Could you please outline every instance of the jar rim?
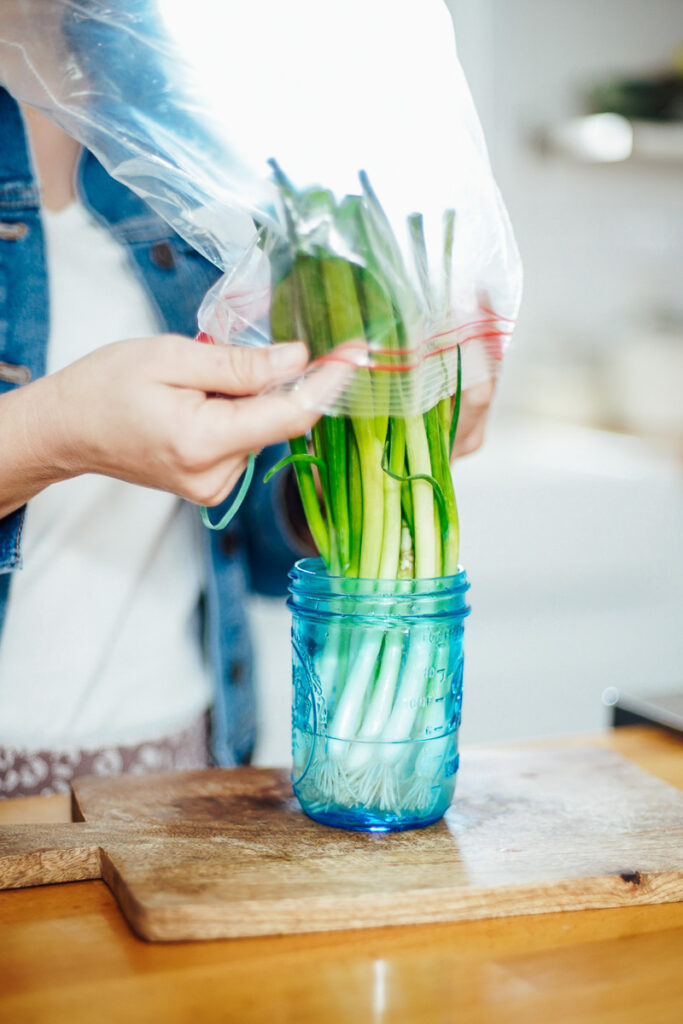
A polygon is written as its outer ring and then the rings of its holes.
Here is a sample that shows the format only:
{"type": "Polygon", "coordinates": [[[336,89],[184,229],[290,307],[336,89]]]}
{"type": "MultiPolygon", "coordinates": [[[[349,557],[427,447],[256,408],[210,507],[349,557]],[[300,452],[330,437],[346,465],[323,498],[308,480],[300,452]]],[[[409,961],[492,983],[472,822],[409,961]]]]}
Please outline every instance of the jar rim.
{"type": "Polygon", "coordinates": [[[358,596],[391,597],[402,596],[422,596],[464,593],[471,587],[466,572],[462,566],[458,566],[458,572],[449,576],[425,577],[405,579],[357,578],[329,575],[322,558],[307,557],[296,562],[288,574],[291,581],[290,590],[302,585],[311,590],[323,594],[349,593],[352,588],[361,592],[358,596]]]}

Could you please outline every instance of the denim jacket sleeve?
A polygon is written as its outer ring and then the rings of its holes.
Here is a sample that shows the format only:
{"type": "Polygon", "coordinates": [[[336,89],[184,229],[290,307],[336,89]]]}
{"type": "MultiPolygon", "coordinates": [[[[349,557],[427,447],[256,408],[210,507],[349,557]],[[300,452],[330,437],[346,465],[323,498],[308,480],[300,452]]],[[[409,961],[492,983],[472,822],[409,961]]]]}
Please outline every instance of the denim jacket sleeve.
{"type": "MultiPolygon", "coordinates": [[[[312,553],[298,534],[293,524],[292,511],[288,506],[288,489],[285,485],[286,471],[282,471],[265,484],[263,478],[270,468],[288,452],[286,444],[277,444],[264,449],[257,458],[253,480],[242,505],[232,521],[219,536],[220,548],[228,557],[240,552],[247,581],[251,590],[266,596],[281,596],[286,592],[288,573],[295,561],[312,553]]],[[[218,522],[234,499],[234,491],[221,505],[209,510],[211,521],[218,522]]]]}
{"type": "Polygon", "coordinates": [[[263,594],[274,596],[282,594],[286,591],[288,573],[295,561],[312,553],[296,534],[287,503],[285,483],[287,470],[283,470],[265,484],[262,478],[272,466],[287,453],[287,446],[283,444],[266,448],[257,459],[254,479],[239,517],[250,524],[244,534],[247,565],[250,583],[253,589],[263,594]]]}

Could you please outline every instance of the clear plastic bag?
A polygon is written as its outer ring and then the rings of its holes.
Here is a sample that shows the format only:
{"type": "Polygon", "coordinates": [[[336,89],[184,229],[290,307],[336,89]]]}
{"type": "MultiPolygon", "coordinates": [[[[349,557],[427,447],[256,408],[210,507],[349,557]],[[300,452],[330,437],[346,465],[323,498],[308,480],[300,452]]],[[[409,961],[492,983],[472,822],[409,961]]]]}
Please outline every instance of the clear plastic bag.
{"type": "Polygon", "coordinates": [[[35,105],[94,152],[110,173],[140,195],[198,250],[226,271],[200,309],[199,329],[219,341],[266,345],[271,340],[274,297],[300,255],[343,260],[374,278],[379,274],[402,333],[397,347],[383,328],[363,333],[363,344],[337,349],[339,337],[331,338],[332,358],[345,358],[372,371],[356,375],[333,411],[360,415],[421,412],[455,391],[459,373],[464,387],[496,372],[511,332],[520,299],[521,266],[508,218],[493,178],[476,113],[457,57],[450,18],[442,0],[347,0],[322,4],[317,0],[193,0],[192,4],[168,0],[4,0],[0,9],[0,79],[18,99],[35,105]],[[357,223],[377,233],[370,255],[357,223]],[[283,169],[289,184],[284,188],[271,159],[283,169]],[[348,219],[349,196],[360,220],[348,219]]]}

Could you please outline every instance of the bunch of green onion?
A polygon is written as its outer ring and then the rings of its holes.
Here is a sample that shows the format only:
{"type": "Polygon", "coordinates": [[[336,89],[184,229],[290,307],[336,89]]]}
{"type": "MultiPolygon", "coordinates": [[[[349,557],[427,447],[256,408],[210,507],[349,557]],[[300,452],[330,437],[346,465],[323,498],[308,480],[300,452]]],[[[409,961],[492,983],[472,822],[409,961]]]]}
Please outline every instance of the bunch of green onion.
{"type": "MultiPolygon", "coordinates": [[[[415,412],[414,396],[410,393],[411,341],[421,309],[429,308],[431,290],[421,218],[417,213],[409,221],[415,273],[409,276],[387,219],[365,175],[361,174],[362,194],[336,202],[330,193],[318,188],[297,192],[274,164],[290,232],[287,255],[271,299],[271,334],[274,342],[300,338],[307,342],[313,359],[322,359],[345,342],[364,342],[370,357],[365,368],[357,369],[346,415],[324,415],[313,428],[311,436],[291,439],[291,452],[271,472],[293,463],[310,532],[331,576],[369,581],[418,579],[454,575],[458,569],[459,523],[449,460],[460,406],[461,363],[458,349],[456,391],[424,412],[415,412]],[[350,258],[339,255],[340,249],[353,254],[350,258]]],[[[319,678],[334,681],[334,693],[325,693],[333,708],[326,726],[333,769],[329,777],[329,800],[351,799],[390,806],[396,798],[386,769],[373,764],[372,745],[353,740],[408,741],[416,724],[417,709],[427,684],[426,660],[434,660],[434,652],[413,649],[414,664],[407,663],[401,638],[371,630],[352,651],[332,629],[320,657],[319,678]]],[[[454,216],[451,210],[444,215],[443,264],[437,273],[444,297],[449,295],[454,216]]],[[[434,372],[445,374],[436,356],[434,372]]]]}

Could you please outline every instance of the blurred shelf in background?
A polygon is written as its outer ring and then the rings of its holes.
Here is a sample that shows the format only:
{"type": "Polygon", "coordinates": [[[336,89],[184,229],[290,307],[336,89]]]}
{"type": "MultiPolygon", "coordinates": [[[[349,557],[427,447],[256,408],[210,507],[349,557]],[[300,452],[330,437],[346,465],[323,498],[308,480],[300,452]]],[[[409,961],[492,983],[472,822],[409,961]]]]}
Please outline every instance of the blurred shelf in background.
{"type": "Polygon", "coordinates": [[[611,710],[613,727],[637,725],[652,725],[683,736],[683,688],[677,692],[663,695],[654,695],[647,699],[638,698],[612,687],[603,692],[603,703],[611,710]]]}
{"type": "Polygon", "coordinates": [[[630,120],[616,113],[599,113],[570,119],[540,130],[533,138],[535,148],[545,155],[561,156],[585,163],[602,164],[629,161],[683,164],[683,122],[662,122],[638,120],[630,120]]]}

